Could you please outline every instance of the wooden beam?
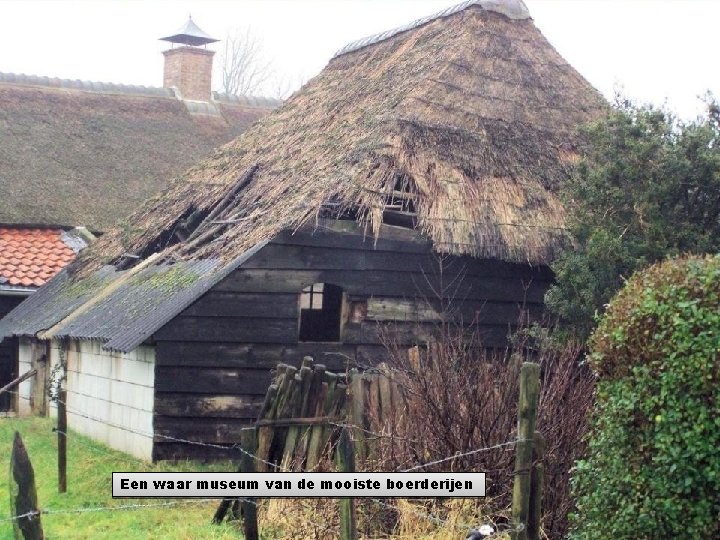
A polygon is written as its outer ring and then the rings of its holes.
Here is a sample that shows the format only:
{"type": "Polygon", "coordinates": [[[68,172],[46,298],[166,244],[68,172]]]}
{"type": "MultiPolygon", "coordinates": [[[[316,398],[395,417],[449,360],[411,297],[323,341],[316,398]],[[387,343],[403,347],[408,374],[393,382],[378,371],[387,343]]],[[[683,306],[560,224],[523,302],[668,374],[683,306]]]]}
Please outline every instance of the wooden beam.
{"type": "Polygon", "coordinates": [[[20,376],[1,388],[0,389],[0,394],[9,391],[13,388],[17,386],[26,380],[32,377],[37,374],[37,369],[32,369],[20,376]]]}

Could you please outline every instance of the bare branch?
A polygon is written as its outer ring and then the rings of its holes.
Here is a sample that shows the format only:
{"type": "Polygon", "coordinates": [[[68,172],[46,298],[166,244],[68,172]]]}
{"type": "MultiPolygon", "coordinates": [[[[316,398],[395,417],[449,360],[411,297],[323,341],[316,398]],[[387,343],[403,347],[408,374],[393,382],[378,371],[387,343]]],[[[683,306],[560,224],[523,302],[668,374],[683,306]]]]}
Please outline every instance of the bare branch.
{"type": "Polygon", "coordinates": [[[248,26],[228,32],[219,56],[219,68],[221,72],[222,89],[226,94],[247,95],[256,94],[261,87],[272,77],[274,71],[271,63],[264,58],[262,41],[248,26]]]}

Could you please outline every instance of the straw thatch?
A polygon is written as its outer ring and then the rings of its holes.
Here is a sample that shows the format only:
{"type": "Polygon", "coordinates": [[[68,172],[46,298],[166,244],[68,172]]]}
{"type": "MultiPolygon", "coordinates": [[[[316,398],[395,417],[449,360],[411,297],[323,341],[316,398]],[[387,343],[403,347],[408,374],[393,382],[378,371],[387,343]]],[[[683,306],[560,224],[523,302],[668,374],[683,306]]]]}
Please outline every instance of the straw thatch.
{"type": "Polygon", "coordinates": [[[185,103],[177,99],[169,89],[126,86],[0,73],[0,224],[71,226],[82,225],[94,231],[108,230],[147,199],[166,188],[170,179],[212,152],[215,147],[232,140],[256,120],[278,105],[277,101],[252,99],[216,101],[217,115],[193,114],[185,103]]]}
{"type": "Polygon", "coordinates": [[[335,57],[324,70],[280,108],[180,178],[164,196],[152,200],[80,258],[87,271],[106,263],[125,265],[133,256],[143,258],[160,250],[165,261],[220,257],[228,262],[259,242],[273,237],[283,229],[297,227],[321,215],[347,216],[366,224],[369,231],[377,231],[388,207],[415,217],[418,229],[429,237],[438,251],[546,265],[567,242],[564,211],[555,193],[578,153],[577,127],[604,111],[606,104],[597,92],[557,53],[529,19],[514,19],[473,3],[455,14],[433,19],[417,27],[335,57]]]}

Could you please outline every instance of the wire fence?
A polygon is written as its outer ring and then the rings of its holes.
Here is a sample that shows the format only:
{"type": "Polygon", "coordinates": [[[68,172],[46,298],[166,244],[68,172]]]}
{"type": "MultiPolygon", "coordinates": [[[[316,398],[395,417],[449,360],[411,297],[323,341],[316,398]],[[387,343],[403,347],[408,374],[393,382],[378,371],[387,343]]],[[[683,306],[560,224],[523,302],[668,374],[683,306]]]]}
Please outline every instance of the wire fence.
{"type": "MultiPolygon", "coordinates": [[[[247,456],[260,463],[270,466],[275,472],[286,472],[290,470],[276,463],[267,460],[243,448],[239,444],[222,445],[187,439],[156,433],[151,433],[121,425],[107,419],[76,410],[65,401],[55,398],[52,403],[64,403],[67,413],[89,420],[102,423],[121,430],[156,440],[158,438],[174,442],[229,451],[234,451],[247,456]]],[[[9,522],[28,517],[60,514],[113,511],[126,511],[191,504],[207,504],[211,502],[218,502],[218,498],[208,499],[162,502],[164,503],[113,505],[64,509],[43,509],[3,519],[0,522],[9,522]]],[[[508,449],[524,441],[517,439],[485,447],[477,448],[419,464],[408,468],[398,469],[393,472],[413,472],[458,459],[484,452],[501,449],[508,449]]],[[[407,505],[407,511],[440,527],[469,531],[476,529],[480,525],[445,519],[415,505],[407,505]]],[[[405,437],[397,437],[388,433],[378,433],[350,423],[336,422],[328,422],[328,424],[341,429],[359,430],[374,438],[395,438],[408,441],[405,437]]],[[[62,432],[53,427],[54,431],[99,453],[114,454],[114,450],[84,441],[73,432],[62,432]]],[[[397,512],[399,508],[381,499],[368,499],[381,506],[397,512]]],[[[515,530],[515,527],[503,524],[493,524],[493,529],[497,532],[515,530]]],[[[240,431],[257,430],[256,426],[239,427],[240,431]]],[[[258,506],[255,500],[234,498],[258,506]]],[[[6,391],[18,395],[21,399],[31,400],[15,391],[6,391]]]]}
{"type": "Polygon", "coordinates": [[[217,499],[200,499],[196,500],[170,501],[169,502],[145,504],[109,505],[105,506],[81,507],[65,509],[55,509],[45,508],[6,518],[0,519],[0,523],[5,522],[11,522],[28,517],[31,518],[38,516],[66,514],[76,514],[93,512],[118,511],[125,511],[149,508],[156,508],[183,505],[202,504],[206,504],[217,501],[217,499]]]}

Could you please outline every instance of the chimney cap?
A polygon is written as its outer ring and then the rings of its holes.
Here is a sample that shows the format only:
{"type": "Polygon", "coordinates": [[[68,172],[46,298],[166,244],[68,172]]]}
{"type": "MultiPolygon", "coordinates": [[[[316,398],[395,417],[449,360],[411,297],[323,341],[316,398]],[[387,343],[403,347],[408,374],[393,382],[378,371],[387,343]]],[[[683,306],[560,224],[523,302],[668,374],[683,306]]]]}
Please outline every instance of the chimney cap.
{"type": "Polygon", "coordinates": [[[197,46],[204,45],[215,42],[220,40],[211,37],[197,26],[193,21],[191,15],[187,22],[175,33],[169,36],[160,38],[162,40],[186,45],[197,46]]]}

